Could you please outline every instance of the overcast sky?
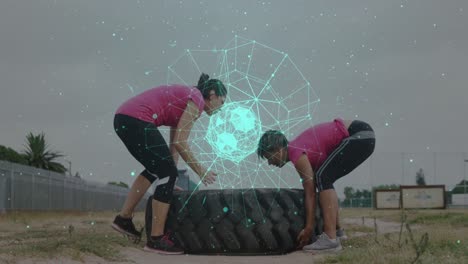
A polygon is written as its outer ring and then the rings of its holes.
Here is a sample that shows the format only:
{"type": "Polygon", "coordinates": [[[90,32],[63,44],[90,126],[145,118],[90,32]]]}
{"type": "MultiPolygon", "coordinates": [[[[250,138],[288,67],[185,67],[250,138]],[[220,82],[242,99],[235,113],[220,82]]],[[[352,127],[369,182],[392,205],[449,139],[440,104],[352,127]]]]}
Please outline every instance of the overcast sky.
{"type": "MultiPolygon", "coordinates": [[[[44,132],[51,148],[64,152],[72,162],[73,174],[77,171],[86,179],[100,182],[117,181],[132,182],[131,171],[139,172],[142,168],[128,153],[113,131],[112,123],[115,110],[124,100],[147,89],[167,82],[167,68],[187,49],[220,49],[237,35],[257,41],[277,50],[286,52],[312,86],[320,101],[313,115],[313,123],[328,121],[338,116],[347,119],[357,118],[368,122],[375,128],[377,137],[376,163],[363,165],[360,173],[348,176],[340,182],[339,186],[352,185],[359,188],[382,183],[414,183],[413,171],[424,165],[432,183],[452,185],[463,178],[463,156],[454,152],[468,152],[468,13],[468,2],[464,0],[437,1],[433,0],[393,1],[386,0],[338,1],[257,1],[249,0],[227,1],[136,1],[6,0],[0,3],[0,144],[21,151],[27,132],[44,132]],[[439,156],[434,170],[432,152],[453,152],[439,156]],[[400,152],[420,153],[401,158],[400,152]],[[409,161],[418,165],[402,165],[409,161]]],[[[196,83],[198,75],[191,82],[196,83]]]]}

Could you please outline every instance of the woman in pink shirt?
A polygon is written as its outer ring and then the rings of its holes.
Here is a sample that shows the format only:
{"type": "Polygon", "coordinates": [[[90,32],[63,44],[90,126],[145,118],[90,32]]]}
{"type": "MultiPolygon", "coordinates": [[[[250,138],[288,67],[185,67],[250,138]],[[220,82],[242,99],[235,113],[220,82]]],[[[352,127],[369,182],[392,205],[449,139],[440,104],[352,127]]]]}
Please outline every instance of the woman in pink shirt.
{"type": "Polygon", "coordinates": [[[273,130],[265,132],[259,141],[257,153],[259,157],[267,159],[269,164],[282,168],[288,161],[292,162],[301,178],[305,194],[306,222],[305,226],[298,236],[299,248],[315,253],[342,250],[340,239],[346,239],[343,230],[339,227],[338,210],[338,199],[332,183],[348,174],[361,164],[373,153],[375,146],[375,133],[369,124],[358,120],[351,121],[339,119],[330,122],[322,123],[307,129],[290,142],[286,138],[281,132],[273,130]],[[319,193],[319,200],[324,219],[324,233],[312,244],[305,246],[310,240],[314,227],[316,188],[319,193]]]}
{"type": "Polygon", "coordinates": [[[183,159],[201,179],[205,185],[213,183],[216,177],[216,173],[207,170],[197,160],[190,149],[187,141],[194,122],[198,119],[204,110],[209,116],[217,112],[224,103],[228,91],[220,80],[210,79],[208,75],[202,73],[197,86],[173,85],[164,85],[153,88],[131,98],[122,104],[116,112],[114,120],[114,128],[117,134],[133,157],[141,163],[145,168],[135,180],[128,195],[121,211],[115,218],[112,227],[120,232],[139,239],[142,234],[136,230],[132,221],[133,211],[152,183],[157,181],[152,203],[153,215],[151,235],[151,239],[146,243],[145,250],[165,254],[183,254],[183,249],[177,247],[167,234],[164,234],[164,228],[178,172],[176,164],[180,155],[183,159]],[[159,126],[170,126],[170,142],[168,146],[158,129],[159,126]]]}

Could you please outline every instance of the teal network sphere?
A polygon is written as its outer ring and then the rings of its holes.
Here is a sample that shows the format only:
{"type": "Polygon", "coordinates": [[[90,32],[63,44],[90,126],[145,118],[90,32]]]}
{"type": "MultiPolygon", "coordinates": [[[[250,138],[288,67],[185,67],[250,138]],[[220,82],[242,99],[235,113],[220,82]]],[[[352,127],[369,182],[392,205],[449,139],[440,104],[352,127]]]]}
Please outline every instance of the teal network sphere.
{"type": "Polygon", "coordinates": [[[243,104],[234,102],[234,103],[225,104],[218,113],[211,116],[206,137],[206,139],[212,147],[214,151],[219,157],[230,160],[234,162],[239,163],[249,155],[256,151],[257,143],[260,139],[262,126],[260,121],[250,107],[243,104]]]}

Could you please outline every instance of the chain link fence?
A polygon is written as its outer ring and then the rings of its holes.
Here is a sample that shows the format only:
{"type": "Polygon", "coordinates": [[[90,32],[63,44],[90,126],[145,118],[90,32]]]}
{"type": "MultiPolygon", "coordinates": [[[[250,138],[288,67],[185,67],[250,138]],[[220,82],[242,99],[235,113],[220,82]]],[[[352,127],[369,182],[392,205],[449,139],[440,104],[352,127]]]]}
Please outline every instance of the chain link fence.
{"type": "MultiPolygon", "coordinates": [[[[86,181],[79,178],[9,162],[4,161],[0,161],[0,211],[19,210],[69,210],[88,211],[111,210],[120,210],[125,200],[128,190],[127,188],[102,183],[86,181]]],[[[144,202],[141,202],[136,209],[140,210],[144,210],[144,202]]]]}

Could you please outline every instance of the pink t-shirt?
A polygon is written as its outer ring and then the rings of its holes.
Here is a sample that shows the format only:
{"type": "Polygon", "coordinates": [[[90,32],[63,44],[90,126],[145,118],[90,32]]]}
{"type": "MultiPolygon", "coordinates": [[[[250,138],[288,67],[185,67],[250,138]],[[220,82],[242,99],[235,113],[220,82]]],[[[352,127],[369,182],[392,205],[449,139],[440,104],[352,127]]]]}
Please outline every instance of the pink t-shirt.
{"type": "Polygon", "coordinates": [[[163,85],[145,91],[131,98],[125,102],[117,109],[116,114],[123,114],[148,122],[153,123],[157,126],[165,126],[176,127],[187,105],[188,100],[192,100],[199,110],[199,115],[203,112],[204,106],[204,100],[200,91],[195,87],[175,84],[177,85],[163,85]]]}
{"type": "Polygon", "coordinates": [[[342,119],[338,118],[331,122],[322,123],[307,129],[294,139],[288,143],[288,150],[289,160],[295,165],[300,156],[304,153],[306,154],[313,170],[318,170],[326,159],[336,148],[344,138],[349,137],[349,133],[344,124],[342,119]]]}

